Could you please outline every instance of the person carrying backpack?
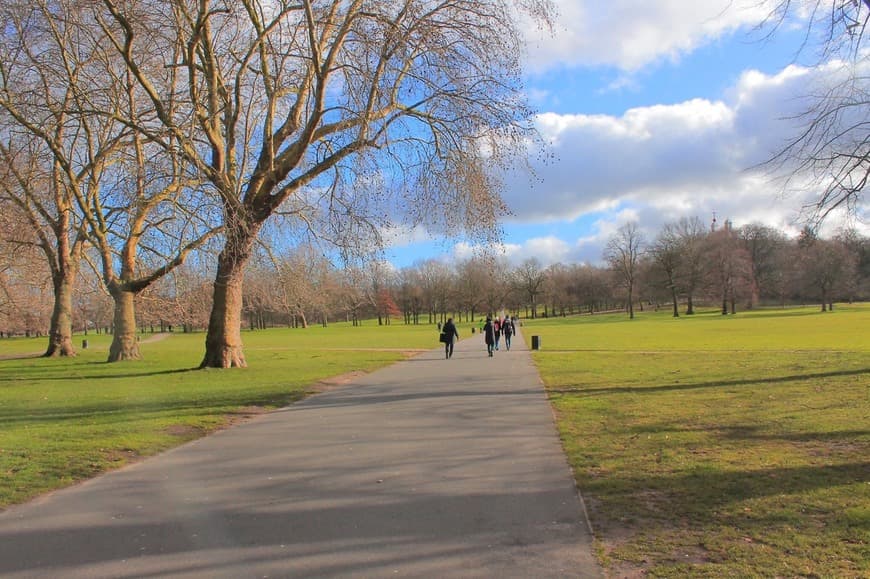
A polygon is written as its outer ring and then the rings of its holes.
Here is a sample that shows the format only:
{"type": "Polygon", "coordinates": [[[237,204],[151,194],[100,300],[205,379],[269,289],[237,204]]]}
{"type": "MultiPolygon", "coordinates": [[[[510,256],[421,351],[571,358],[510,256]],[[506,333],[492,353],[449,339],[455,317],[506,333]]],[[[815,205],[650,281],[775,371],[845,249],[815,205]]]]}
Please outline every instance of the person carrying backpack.
{"type": "Polygon", "coordinates": [[[500,321],[497,316],[492,322],[494,338],[494,349],[497,350],[499,349],[499,344],[501,332],[501,325],[500,321]]]}
{"type": "Polygon", "coordinates": [[[508,351],[511,347],[511,336],[516,332],[513,322],[510,317],[506,317],[503,322],[501,326],[502,334],[503,332],[506,348],[508,351]]]}

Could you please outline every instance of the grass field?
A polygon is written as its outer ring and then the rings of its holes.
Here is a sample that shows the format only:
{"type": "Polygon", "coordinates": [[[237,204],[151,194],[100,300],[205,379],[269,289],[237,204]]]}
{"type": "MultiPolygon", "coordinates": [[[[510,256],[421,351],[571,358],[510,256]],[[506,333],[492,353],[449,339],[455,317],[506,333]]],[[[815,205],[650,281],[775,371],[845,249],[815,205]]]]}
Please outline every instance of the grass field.
{"type": "MultiPolygon", "coordinates": [[[[533,353],[553,403],[565,450],[590,511],[599,556],[611,576],[784,577],[870,577],[870,306],[844,306],[825,314],[814,308],[758,311],[724,317],[714,312],[673,319],[665,312],[640,314],[634,322],[620,315],[525,321],[524,339],[539,335],[543,350],[533,353]]],[[[45,339],[0,339],[0,509],[196,438],[248,415],[296,401],[328,378],[373,369],[398,360],[413,350],[438,347],[435,327],[367,324],[359,328],[343,324],[299,330],[281,329],[243,333],[249,369],[195,370],[203,353],[204,334],[142,337],[142,362],[105,364],[110,336],[90,334],[90,347],[71,360],[24,357],[44,350],[45,339]]],[[[471,334],[466,324],[459,334],[471,334]]]]}
{"type": "Polygon", "coordinates": [[[667,313],[642,313],[634,322],[621,315],[525,321],[524,338],[539,335],[542,349],[534,354],[556,413],[564,447],[590,512],[600,558],[612,576],[711,577],[870,577],[870,306],[843,306],[828,314],[814,308],[758,311],[724,317],[712,312],[673,320],[667,313]]]}
{"type": "MultiPolygon", "coordinates": [[[[173,334],[167,337],[142,335],[143,361],[105,364],[111,336],[88,334],[89,347],[70,359],[45,359],[22,356],[44,351],[46,339],[0,339],[0,509],[194,439],[248,415],[292,402],[319,386],[322,380],[354,372],[366,372],[401,359],[412,350],[438,347],[436,327],[368,324],[358,327],[340,324],[303,330],[278,329],[243,333],[248,368],[231,370],[196,370],[204,351],[204,334],[173,334]]],[[[85,336],[76,336],[77,347],[85,336]]]]}

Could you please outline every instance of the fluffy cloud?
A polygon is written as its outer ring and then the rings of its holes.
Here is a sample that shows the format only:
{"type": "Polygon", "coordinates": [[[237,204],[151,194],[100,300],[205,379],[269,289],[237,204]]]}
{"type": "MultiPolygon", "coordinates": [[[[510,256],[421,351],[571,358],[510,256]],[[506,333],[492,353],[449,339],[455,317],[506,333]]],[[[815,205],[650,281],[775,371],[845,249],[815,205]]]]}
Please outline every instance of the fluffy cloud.
{"type": "MultiPolygon", "coordinates": [[[[632,109],[619,116],[545,113],[537,118],[538,129],[551,146],[550,162],[536,166],[537,181],[518,175],[512,176],[505,197],[514,214],[513,223],[568,223],[584,215],[600,215],[600,219],[592,225],[593,234],[577,239],[571,247],[550,242],[557,250],[535,247],[536,239],[512,250],[513,255],[539,255],[553,261],[598,261],[606,239],[621,223],[636,219],[651,237],[665,223],[688,215],[710,219],[714,213],[739,225],[756,221],[793,233],[800,229],[796,222],[801,208],[812,200],[813,187],[802,193],[786,193],[763,164],[795,135],[808,102],[796,97],[815,85],[820,86],[835,79],[840,65],[836,63],[814,70],[791,65],[774,76],[747,70],[720,101],[697,99],[671,105],[660,105],[632,109]]],[[[829,227],[837,227],[842,221],[830,218],[829,227]]]]}
{"type": "Polygon", "coordinates": [[[770,13],[772,3],[759,0],[658,0],[654,2],[638,2],[634,0],[612,0],[608,2],[589,0],[555,0],[559,13],[559,18],[551,36],[528,26],[529,66],[531,70],[541,71],[561,66],[613,66],[624,70],[633,71],[661,59],[678,60],[681,56],[738,28],[757,25],[770,13]]]}
{"type": "Polygon", "coordinates": [[[798,121],[793,118],[803,105],[794,95],[816,76],[826,72],[790,67],[772,77],[755,71],[746,72],[733,89],[728,102],[696,99],[672,105],[659,105],[628,110],[622,116],[541,114],[536,124],[553,152],[550,162],[536,167],[539,180],[530,184],[529,179],[514,175],[505,198],[520,221],[571,220],[589,212],[613,209],[629,201],[639,203],[663,212],[686,214],[721,203],[722,212],[744,205],[749,209],[767,208],[776,195],[776,186],[768,179],[749,169],[766,161],[794,134],[798,121]]]}

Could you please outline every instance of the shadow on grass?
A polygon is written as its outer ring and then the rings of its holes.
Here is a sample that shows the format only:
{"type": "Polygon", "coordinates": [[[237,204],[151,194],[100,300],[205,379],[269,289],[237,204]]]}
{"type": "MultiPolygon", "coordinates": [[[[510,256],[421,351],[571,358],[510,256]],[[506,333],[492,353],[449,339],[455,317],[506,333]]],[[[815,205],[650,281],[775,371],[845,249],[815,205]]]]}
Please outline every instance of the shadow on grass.
{"type": "MultiPolygon", "coordinates": [[[[4,372],[5,376],[0,377],[0,382],[12,382],[49,380],[54,381],[73,381],[147,377],[152,376],[180,374],[198,370],[198,367],[168,369],[164,370],[130,369],[130,371],[114,373],[86,372],[78,373],[69,368],[44,368],[36,369],[28,366],[25,371],[22,367],[23,374],[18,374],[14,372],[4,372]]],[[[92,369],[96,367],[105,368],[106,362],[90,362],[76,368],[85,368],[92,369]]]]}
{"type": "Polygon", "coordinates": [[[714,388],[730,386],[741,386],[771,384],[803,381],[837,377],[870,375],[870,367],[852,370],[845,370],[805,374],[798,374],[775,377],[688,383],[684,384],[680,383],[655,386],[582,387],[574,388],[556,388],[548,389],[548,392],[555,394],[567,394],[583,396],[626,393],[649,393],[714,388]]]}
{"type": "MultiPolygon", "coordinates": [[[[866,484],[870,479],[870,462],[861,460],[835,465],[819,465],[736,471],[708,468],[671,475],[636,475],[626,471],[612,476],[585,478],[579,482],[584,494],[602,502],[605,509],[621,511],[617,517],[607,516],[611,521],[627,516],[632,519],[634,530],[641,534],[656,534],[662,532],[661,525],[684,524],[698,528],[725,523],[754,528],[763,536],[767,525],[799,515],[802,509],[800,501],[795,501],[796,496],[833,487],[866,484]],[[740,502],[768,497],[781,497],[793,506],[793,512],[774,506],[765,509],[761,507],[735,521],[738,511],[729,508],[740,502]],[[723,510],[734,514],[724,514],[723,510]]],[[[836,519],[840,509],[833,504],[827,512],[821,507],[817,507],[829,522],[836,519]]]]}
{"type": "Polygon", "coordinates": [[[168,401],[164,399],[152,400],[140,402],[120,401],[110,401],[100,404],[43,408],[31,408],[24,412],[20,409],[0,407],[0,422],[7,426],[19,423],[27,423],[79,421],[85,418],[100,420],[110,418],[114,422],[122,422],[128,414],[131,420],[146,420],[151,416],[198,415],[204,416],[232,414],[234,408],[247,407],[283,407],[296,402],[306,396],[303,390],[279,394],[243,395],[205,398],[197,401],[185,400],[168,401]]]}
{"type": "Polygon", "coordinates": [[[768,424],[762,425],[752,425],[748,424],[731,426],[723,425],[690,427],[670,422],[666,423],[657,423],[631,427],[632,435],[640,434],[685,433],[698,433],[708,435],[715,434],[718,439],[737,441],[779,441],[833,443],[852,443],[864,437],[870,437],[870,430],[842,430],[818,432],[787,433],[783,432],[771,432],[768,424]]]}

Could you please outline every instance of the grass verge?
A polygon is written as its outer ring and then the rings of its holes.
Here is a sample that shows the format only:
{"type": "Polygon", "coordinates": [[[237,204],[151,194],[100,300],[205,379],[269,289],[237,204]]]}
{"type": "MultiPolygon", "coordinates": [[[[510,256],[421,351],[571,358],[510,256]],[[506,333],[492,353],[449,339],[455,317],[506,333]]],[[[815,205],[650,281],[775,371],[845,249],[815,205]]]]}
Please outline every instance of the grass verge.
{"type": "Polygon", "coordinates": [[[563,444],[588,505],[602,562],[612,576],[700,577],[765,576],[867,577],[870,573],[870,335],[870,308],[856,306],[825,314],[807,310],[763,311],[726,317],[710,314],[675,320],[663,314],[645,314],[632,322],[612,316],[526,322],[525,336],[540,335],[543,348],[534,355],[555,409],[563,444]]]}
{"type": "Polygon", "coordinates": [[[438,348],[437,333],[433,326],[351,326],[339,324],[327,328],[315,327],[304,330],[280,329],[243,333],[249,368],[229,370],[195,370],[202,356],[204,334],[174,334],[159,340],[144,335],[141,345],[144,360],[112,364],[104,363],[111,336],[89,334],[89,347],[74,358],[54,359],[19,357],[45,348],[44,340],[29,339],[0,340],[0,508],[15,504],[197,438],[245,417],[292,402],[317,389],[324,379],[354,372],[367,372],[394,362],[419,349],[438,348]]]}

